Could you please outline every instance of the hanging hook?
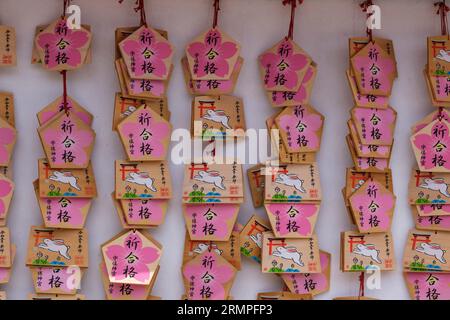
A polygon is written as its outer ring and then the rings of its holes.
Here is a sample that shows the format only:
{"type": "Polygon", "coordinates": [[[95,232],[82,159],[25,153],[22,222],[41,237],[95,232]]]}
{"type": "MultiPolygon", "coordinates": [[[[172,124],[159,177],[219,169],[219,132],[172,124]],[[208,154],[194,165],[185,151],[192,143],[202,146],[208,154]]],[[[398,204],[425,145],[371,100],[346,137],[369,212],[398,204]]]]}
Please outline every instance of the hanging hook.
{"type": "Polygon", "coordinates": [[[295,18],[295,12],[297,5],[297,1],[300,6],[303,2],[303,0],[283,0],[281,4],[286,5],[290,4],[291,6],[291,14],[289,27],[289,31],[287,37],[287,39],[293,39],[293,35],[295,18]]]}
{"type": "Polygon", "coordinates": [[[218,22],[218,16],[220,9],[220,0],[214,0],[213,6],[214,8],[213,24],[213,28],[214,30],[217,26],[218,22]]]}
{"type": "Polygon", "coordinates": [[[364,272],[361,272],[360,276],[359,277],[359,285],[360,283],[359,292],[359,297],[364,297],[365,293],[364,290],[365,292],[365,276],[364,272]]]}
{"type": "MultiPolygon", "coordinates": [[[[139,11],[140,13],[140,25],[143,26],[147,26],[147,24],[145,8],[144,0],[136,0],[135,2],[135,6],[134,11],[137,12],[139,11]]],[[[121,4],[125,1],[123,0],[118,0],[119,4],[121,4]]]]}
{"type": "MultiPolygon", "coordinates": [[[[360,6],[363,12],[366,13],[366,17],[367,19],[371,17],[373,13],[369,13],[368,10],[373,4],[372,0],[366,0],[360,4],[360,6]]],[[[370,41],[372,42],[373,40],[373,35],[372,28],[371,30],[368,26],[366,29],[366,34],[370,41]]]]}
{"type": "Polygon", "coordinates": [[[446,1],[445,0],[438,2],[434,3],[434,6],[438,8],[436,14],[439,15],[440,15],[441,21],[441,33],[443,36],[446,35],[448,36],[449,34],[448,27],[448,23],[447,14],[450,10],[450,8],[446,5],[446,1]]]}
{"type": "Polygon", "coordinates": [[[70,4],[71,0],[63,0],[63,12],[62,17],[63,19],[66,15],[67,8],[70,4]]]}

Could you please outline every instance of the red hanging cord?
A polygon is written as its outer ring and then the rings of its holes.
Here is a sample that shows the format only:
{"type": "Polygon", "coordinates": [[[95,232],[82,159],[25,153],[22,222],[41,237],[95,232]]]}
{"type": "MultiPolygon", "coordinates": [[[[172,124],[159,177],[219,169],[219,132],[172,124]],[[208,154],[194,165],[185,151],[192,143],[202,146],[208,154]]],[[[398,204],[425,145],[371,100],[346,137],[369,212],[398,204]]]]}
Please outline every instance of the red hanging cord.
{"type": "Polygon", "coordinates": [[[66,113],[68,115],[70,109],[68,105],[67,92],[67,72],[66,70],[62,70],[61,73],[63,77],[63,109],[66,113]]]}
{"type": "Polygon", "coordinates": [[[217,26],[218,22],[218,14],[220,10],[220,0],[214,0],[213,6],[214,8],[213,24],[213,28],[214,30],[217,26]]]}
{"type": "MultiPolygon", "coordinates": [[[[366,13],[366,17],[367,19],[373,14],[368,12],[368,8],[373,5],[373,4],[372,0],[366,0],[360,4],[362,11],[366,13]]],[[[373,41],[373,36],[372,31],[373,30],[368,27],[366,29],[366,34],[370,41],[373,41]]]]}
{"type": "MultiPolygon", "coordinates": [[[[145,8],[144,0],[136,0],[135,3],[136,7],[134,9],[135,12],[140,12],[140,25],[143,26],[147,26],[147,24],[145,8]]],[[[124,0],[118,0],[119,3],[122,4],[124,0]]]]}
{"type": "Polygon", "coordinates": [[[364,272],[361,272],[360,276],[359,277],[359,285],[360,283],[359,290],[359,297],[364,297],[365,293],[364,290],[365,292],[365,276],[364,272]]]}
{"type": "Polygon", "coordinates": [[[437,13],[435,14],[440,15],[441,23],[441,34],[444,35],[449,35],[448,27],[448,23],[447,14],[450,10],[450,8],[446,5],[446,1],[445,0],[438,2],[434,3],[434,7],[438,7],[437,13]]]}
{"type": "Polygon", "coordinates": [[[66,15],[66,12],[67,8],[70,4],[71,0],[63,0],[63,12],[62,17],[63,19],[66,15]]]}
{"type": "Polygon", "coordinates": [[[284,0],[282,2],[283,5],[287,5],[290,4],[291,6],[291,15],[289,27],[289,30],[287,38],[292,40],[293,38],[294,27],[295,17],[295,12],[297,5],[297,1],[300,6],[303,2],[303,0],[284,0]]]}

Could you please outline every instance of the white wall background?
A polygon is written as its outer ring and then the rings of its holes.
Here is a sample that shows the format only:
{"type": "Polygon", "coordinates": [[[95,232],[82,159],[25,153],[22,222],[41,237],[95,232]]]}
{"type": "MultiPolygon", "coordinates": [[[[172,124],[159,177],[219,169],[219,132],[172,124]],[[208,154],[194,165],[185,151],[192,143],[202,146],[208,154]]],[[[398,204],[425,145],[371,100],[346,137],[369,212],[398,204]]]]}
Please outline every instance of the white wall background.
{"type": "MultiPolygon", "coordinates": [[[[340,273],[339,268],[339,232],[351,229],[340,191],[344,184],[345,168],[352,164],[344,139],[347,132],[346,125],[352,100],[345,78],[345,71],[348,66],[347,38],[364,35],[364,17],[358,6],[360,0],[306,0],[298,11],[294,38],[320,65],[311,103],[326,117],[322,148],[318,158],[324,197],[316,229],[321,248],[332,253],[332,270],[331,291],[318,298],[330,299],[336,296],[356,295],[358,291],[357,275],[340,273]]],[[[15,92],[16,120],[19,136],[14,156],[16,191],[9,218],[13,241],[19,247],[10,284],[5,286],[9,299],[23,299],[33,290],[30,273],[24,265],[29,226],[42,223],[31,182],[37,177],[37,160],[43,153],[36,131],[37,126],[36,113],[62,93],[61,76],[29,63],[35,25],[52,22],[61,12],[62,0],[0,0],[0,23],[15,26],[17,35],[18,67],[0,70],[0,89],[15,92]]],[[[139,21],[132,9],[134,1],[127,0],[121,5],[115,0],[75,0],[82,10],[82,23],[91,24],[94,34],[93,63],[68,75],[68,93],[95,115],[94,128],[97,134],[93,163],[98,185],[99,195],[92,208],[86,225],[89,231],[90,267],[82,283],[82,291],[89,299],[103,299],[104,295],[98,267],[101,260],[100,245],[122,230],[109,195],[114,187],[113,161],[125,157],[117,135],[111,132],[114,93],[119,87],[113,66],[114,52],[114,31],[116,27],[136,25],[139,21]]],[[[392,161],[395,192],[398,197],[393,229],[398,269],[393,272],[383,274],[381,290],[369,291],[367,295],[385,299],[409,299],[400,268],[407,231],[413,224],[407,201],[407,187],[410,171],[415,162],[409,143],[410,125],[432,111],[422,74],[423,67],[426,62],[426,37],[440,33],[439,20],[433,7],[434,0],[377,0],[382,10],[382,30],[374,32],[376,36],[391,38],[394,42],[398,63],[399,77],[394,87],[391,104],[399,112],[392,161]]],[[[244,98],[248,127],[265,128],[265,119],[275,111],[270,106],[263,91],[256,61],[258,55],[288,33],[289,9],[281,5],[281,0],[223,0],[219,26],[241,43],[245,62],[235,93],[244,98]]],[[[166,29],[176,49],[175,68],[169,90],[169,101],[174,128],[188,128],[190,124],[190,110],[191,98],[186,91],[179,61],[188,41],[210,26],[212,18],[211,0],[146,0],[148,22],[154,27],[166,29]]],[[[171,202],[165,224],[151,233],[165,246],[161,268],[153,293],[167,299],[179,299],[184,290],[180,271],[184,238],[184,222],[181,212],[181,196],[182,166],[172,166],[171,171],[174,183],[174,198],[171,202]]],[[[231,293],[237,299],[254,299],[257,292],[281,289],[281,281],[274,275],[262,274],[257,264],[245,259],[231,293]]],[[[254,211],[247,186],[247,199],[240,212],[239,221],[244,224],[254,211]]],[[[259,208],[258,213],[265,216],[264,210],[259,208]]]]}

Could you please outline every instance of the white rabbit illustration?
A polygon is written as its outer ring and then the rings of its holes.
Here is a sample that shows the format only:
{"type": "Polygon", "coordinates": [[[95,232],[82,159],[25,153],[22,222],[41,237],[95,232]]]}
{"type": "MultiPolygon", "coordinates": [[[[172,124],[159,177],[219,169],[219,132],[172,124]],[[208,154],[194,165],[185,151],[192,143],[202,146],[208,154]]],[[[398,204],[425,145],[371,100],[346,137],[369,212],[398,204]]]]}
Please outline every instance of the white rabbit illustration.
{"type": "Polygon", "coordinates": [[[64,184],[68,184],[75,189],[79,191],[81,190],[77,183],[77,178],[73,176],[73,174],[72,173],[68,171],[62,172],[57,171],[53,171],[52,175],[49,176],[49,179],[53,181],[59,182],[64,184]]]}
{"type": "Polygon", "coordinates": [[[288,247],[278,247],[273,251],[272,255],[278,257],[283,258],[281,259],[291,260],[296,264],[302,267],[304,266],[304,264],[301,260],[302,253],[298,252],[297,248],[290,246],[288,247]]]}
{"type": "Polygon", "coordinates": [[[379,250],[376,249],[375,245],[371,244],[363,245],[365,244],[357,244],[353,250],[353,254],[354,253],[367,257],[369,257],[374,261],[378,263],[382,263],[381,259],[379,257],[379,250]]]}
{"type": "Polygon", "coordinates": [[[55,240],[47,239],[47,238],[42,240],[44,241],[38,245],[38,247],[44,249],[48,250],[52,252],[56,252],[68,260],[72,259],[71,258],[68,252],[70,247],[64,244],[64,240],[59,239],[55,240]]]}
{"type": "Polygon", "coordinates": [[[210,184],[213,184],[218,188],[222,190],[226,189],[223,183],[224,177],[220,175],[221,174],[217,171],[208,171],[200,170],[192,179],[210,184]]]}
{"type": "Polygon", "coordinates": [[[426,255],[434,257],[442,263],[444,264],[446,263],[446,259],[444,257],[446,250],[443,250],[439,244],[431,243],[430,244],[426,243],[421,243],[415,250],[418,252],[424,253],[426,255]]]}
{"type": "Polygon", "coordinates": [[[436,57],[437,59],[442,60],[448,62],[450,62],[450,58],[449,51],[446,51],[441,49],[439,52],[438,56],[437,54],[436,57]]]}
{"type": "Polygon", "coordinates": [[[198,254],[200,254],[207,251],[210,248],[215,252],[220,255],[222,255],[223,251],[216,246],[218,245],[213,244],[209,245],[204,243],[199,243],[198,246],[192,251],[198,254]]]}
{"type": "Polygon", "coordinates": [[[126,180],[128,182],[133,183],[139,185],[143,185],[145,186],[152,191],[155,192],[158,190],[153,186],[154,180],[155,179],[151,178],[147,172],[142,172],[136,173],[132,172],[127,175],[126,180]]]}
{"type": "Polygon", "coordinates": [[[293,174],[288,174],[280,173],[275,180],[275,182],[284,185],[292,187],[303,193],[306,193],[306,191],[303,187],[303,184],[304,180],[301,180],[297,175],[293,174]]]}
{"type": "Polygon", "coordinates": [[[444,179],[442,178],[426,178],[425,180],[424,178],[424,183],[420,185],[421,188],[428,189],[434,191],[438,191],[443,195],[446,197],[450,197],[450,193],[448,191],[448,184],[446,184],[444,179]]]}
{"type": "Polygon", "coordinates": [[[258,233],[254,235],[250,235],[250,239],[260,248],[262,247],[262,233],[258,233]]]}
{"type": "Polygon", "coordinates": [[[204,119],[214,121],[212,122],[221,123],[225,128],[230,129],[232,129],[231,128],[228,123],[229,121],[229,115],[228,117],[224,110],[219,110],[213,111],[215,110],[207,110],[206,114],[203,117],[204,119]]]}

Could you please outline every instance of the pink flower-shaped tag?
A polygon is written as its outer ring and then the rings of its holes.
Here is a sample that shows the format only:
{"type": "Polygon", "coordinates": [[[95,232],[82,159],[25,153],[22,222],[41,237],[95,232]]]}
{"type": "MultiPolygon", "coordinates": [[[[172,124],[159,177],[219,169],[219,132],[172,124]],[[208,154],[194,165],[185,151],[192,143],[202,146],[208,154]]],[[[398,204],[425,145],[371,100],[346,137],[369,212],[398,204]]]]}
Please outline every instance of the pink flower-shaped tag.
{"type": "Polygon", "coordinates": [[[9,210],[11,199],[13,195],[15,186],[13,182],[8,178],[0,173],[0,219],[6,219],[7,214],[9,210]]]}
{"type": "Polygon", "coordinates": [[[64,267],[60,268],[56,267],[41,267],[37,268],[31,268],[32,275],[33,279],[33,284],[37,293],[56,294],[75,294],[79,286],[81,280],[82,274],[81,270],[76,268],[64,267]]]}
{"type": "Polygon", "coordinates": [[[393,141],[396,118],[396,113],[392,108],[384,109],[376,109],[360,108],[356,107],[351,110],[352,119],[358,134],[361,144],[366,145],[392,145],[393,141]]]}
{"type": "Polygon", "coordinates": [[[296,238],[309,237],[312,235],[320,206],[316,204],[303,204],[297,203],[279,204],[274,203],[270,204],[266,204],[265,207],[271,223],[273,231],[276,237],[296,238]]]}
{"type": "Polygon", "coordinates": [[[347,143],[355,166],[358,171],[373,172],[383,172],[389,169],[389,164],[390,158],[360,157],[357,155],[356,146],[349,134],[346,138],[347,143]]]}
{"type": "Polygon", "coordinates": [[[381,184],[375,180],[369,179],[356,191],[350,196],[349,201],[350,207],[355,221],[358,228],[361,233],[381,232],[386,232],[390,230],[396,197],[381,184]]]}
{"type": "Polygon", "coordinates": [[[188,230],[191,240],[227,241],[229,239],[239,211],[239,204],[187,204],[183,206],[183,212],[188,230]]]}
{"type": "Polygon", "coordinates": [[[411,141],[414,153],[420,169],[421,171],[436,172],[448,172],[450,169],[450,143],[449,122],[442,118],[442,121],[436,120],[432,122],[422,129],[417,132],[411,137],[411,141]]]}
{"type": "Polygon", "coordinates": [[[63,112],[58,115],[54,119],[38,129],[42,144],[51,168],[86,168],[90,162],[90,158],[93,147],[95,136],[95,132],[78,117],[75,113],[71,112],[67,114],[63,112]]]}
{"type": "Polygon", "coordinates": [[[218,29],[211,29],[196,38],[189,44],[187,45],[186,54],[188,59],[189,69],[193,80],[229,80],[231,76],[240,53],[240,45],[229,36],[218,29]]]}
{"type": "Polygon", "coordinates": [[[324,117],[309,105],[300,105],[302,106],[287,107],[276,117],[275,121],[280,131],[280,134],[284,145],[289,153],[308,152],[315,152],[319,150],[324,119],[324,117]]]}
{"type": "Polygon", "coordinates": [[[185,264],[182,269],[186,291],[187,298],[190,300],[223,300],[227,299],[233,281],[237,270],[228,262],[214,251],[209,251],[207,250],[185,264]]]}
{"type": "Polygon", "coordinates": [[[161,117],[148,106],[143,105],[117,125],[117,130],[124,146],[127,154],[130,161],[144,161],[161,160],[165,159],[167,153],[171,131],[171,126],[169,122],[161,117]]]}
{"type": "Polygon", "coordinates": [[[308,68],[299,88],[296,92],[282,91],[275,91],[267,92],[269,99],[273,106],[278,107],[295,106],[307,104],[309,103],[310,96],[317,72],[317,67],[313,62],[308,68]]]}
{"type": "Polygon", "coordinates": [[[358,87],[358,91],[362,94],[380,96],[389,96],[391,92],[396,73],[395,60],[376,42],[369,42],[366,46],[351,58],[351,63],[358,87]]]}
{"type": "Polygon", "coordinates": [[[155,30],[146,26],[142,26],[125,39],[119,43],[119,47],[130,77],[132,79],[164,80],[168,79],[170,72],[170,68],[174,51],[170,42],[163,37],[155,30]]]}
{"type": "Polygon", "coordinates": [[[102,246],[103,255],[108,272],[110,282],[115,283],[124,283],[145,285],[149,284],[156,269],[159,263],[162,251],[159,244],[152,239],[149,235],[145,235],[137,230],[134,230],[126,232],[111,240],[102,246]]]}
{"type": "Polygon", "coordinates": [[[16,129],[7,122],[0,117],[0,166],[8,166],[11,158],[15,143],[17,134],[16,129]]]}
{"type": "Polygon", "coordinates": [[[58,19],[37,35],[35,43],[42,65],[49,70],[59,71],[76,69],[82,66],[85,61],[88,49],[90,45],[92,36],[90,32],[82,27],[79,29],[71,29],[68,27],[66,19],[58,19]]]}
{"type": "Polygon", "coordinates": [[[46,227],[51,228],[80,229],[84,227],[84,224],[91,205],[91,199],[85,198],[44,198],[38,197],[38,200],[42,216],[46,227]]]}
{"type": "Polygon", "coordinates": [[[302,84],[303,80],[307,73],[308,69],[312,62],[311,58],[296,44],[290,39],[283,39],[273,47],[264,53],[259,58],[259,64],[263,78],[265,91],[278,91],[297,92],[302,84]]]}
{"type": "Polygon", "coordinates": [[[414,213],[414,217],[416,228],[420,230],[424,230],[443,231],[450,232],[450,215],[446,215],[438,216],[436,215],[422,216],[418,214],[418,210],[419,206],[416,208],[411,208],[415,211],[414,213]]]}
{"type": "Polygon", "coordinates": [[[358,90],[356,79],[348,69],[346,73],[347,75],[347,79],[349,83],[352,93],[354,102],[357,107],[368,108],[387,109],[389,101],[389,97],[383,96],[378,96],[371,94],[361,94],[358,90]]]}
{"type": "Polygon", "coordinates": [[[419,272],[405,272],[405,278],[410,295],[411,299],[418,300],[450,300],[450,274],[441,273],[419,272]]]}

